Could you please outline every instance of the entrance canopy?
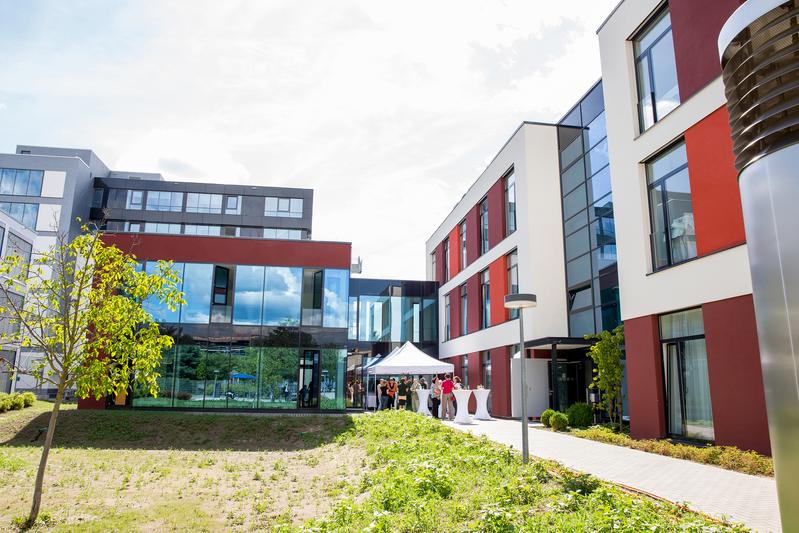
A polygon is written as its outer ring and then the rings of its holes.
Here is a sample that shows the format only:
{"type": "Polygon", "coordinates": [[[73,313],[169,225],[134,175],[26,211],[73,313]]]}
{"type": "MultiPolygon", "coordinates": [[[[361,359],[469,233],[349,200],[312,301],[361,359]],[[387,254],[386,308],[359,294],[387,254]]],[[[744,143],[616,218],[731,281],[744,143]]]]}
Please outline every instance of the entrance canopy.
{"type": "Polygon", "coordinates": [[[434,374],[450,372],[454,372],[454,365],[431,357],[420,350],[410,342],[406,342],[404,345],[396,349],[373,365],[366,368],[368,374],[373,375],[419,374],[434,374]]]}

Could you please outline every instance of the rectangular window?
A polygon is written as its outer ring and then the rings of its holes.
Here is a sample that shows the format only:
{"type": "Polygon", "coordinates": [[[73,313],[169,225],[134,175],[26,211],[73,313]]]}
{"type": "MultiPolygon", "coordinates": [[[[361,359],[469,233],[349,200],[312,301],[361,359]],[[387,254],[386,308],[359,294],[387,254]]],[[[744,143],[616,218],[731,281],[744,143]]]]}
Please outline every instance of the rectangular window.
{"type": "Polygon", "coordinates": [[[436,279],[438,274],[437,271],[437,255],[435,251],[431,253],[432,280],[436,281],[440,281],[436,279]]]}
{"type": "Polygon", "coordinates": [[[5,257],[19,256],[21,260],[19,268],[11,272],[11,276],[16,276],[20,273],[26,271],[32,256],[32,244],[26,241],[12,232],[8,233],[5,257]]]}
{"type": "Polygon", "coordinates": [[[186,193],[186,205],[185,212],[190,213],[217,214],[222,214],[222,202],[223,198],[221,194],[191,193],[186,193]]]}
{"type": "Polygon", "coordinates": [[[684,141],[679,143],[645,164],[648,183],[651,222],[653,266],[655,270],[685,261],[697,255],[693,212],[686,151],[684,141]]]}
{"type": "Polygon", "coordinates": [[[443,241],[444,278],[444,281],[448,281],[451,277],[450,264],[450,255],[449,250],[450,244],[448,238],[443,241]]]}
{"type": "Polygon", "coordinates": [[[491,389],[492,383],[492,369],[490,351],[484,351],[480,352],[482,371],[482,384],[485,389],[491,389]]]}
{"type": "Polygon", "coordinates": [[[487,328],[491,325],[490,308],[490,293],[489,272],[488,268],[480,273],[481,306],[481,328],[487,328]]]}
{"type": "Polygon", "coordinates": [[[324,296],[323,309],[323,326],[331,328],[346,328],[348,324],[349,270],[343,269],[325,269],[324,278],[324,288],[323,292],[324,296]]]}
{"type": "Polygon", "coordinates": [[[467,285],[463,284],[460,288],[460,301],[461,323],[461,335],[465,335],[468,334],[468,296],[467,285]]]}
{"type": "Polygon", "coordinates": [[[225,202],[225,214],[230,214],[237,215],[241,214],[241,196],[227,196],[225,202]]]}
{"type": "Polygon", "coordinates": [[[38,215],[39,204],[11,202],[0,202],[0,210],[30,229],[36,230],[36,223],[38,215]]]}
{"type": "Polygon", "coordinates": [[[185,224],[183,233],[187,235],[219,236],[221,233],[221,227],[216,225],[194,224],[185,224]]]}
{"type": "Polygon", "coordinates": [[[302,325],[307,326],[322,326],[323,281],[323,270],[319,269],[305,269],[303,272],[302,297],[302,325]]]}
{"type": "Polygon", "coordinates": [[[186,303],[181,306],[180,323],[203,324],[208,324],[210,320],[211,297],[213,290],[213,284],[214,264],[185,263],[182,289],[186,303]]]}
{"type": "Polygon", "coordinates": [[[143,202],[144,192],[140,190],[128,190],[125,208],[131,210],[141,210],[143,206],[143,202]]]}
{"type": "Polygon", "coordinates": [[[461,375],[462,385],[464,389],[468,389],[469,385],[468,374],[468,355],[461,356],[461,375]]]}
{"type": "Polygon", "coordinates": [[[40,196],[44,172],[40,170],[10,169],[5,168],[0,170],[0,194],[23,196],[40,196]]]}
{"type": "Polygon", "coordinates": [[[668,433],[675,436],[703,440],[714,440],[714,430],[702,312],[700,308],[660,316],[659,321],[663,363],[663,371],[668,433]]]}
{"type": "Polygon", "coordinates": [[[96,188],[93,190],[93,194],[91,208],[103,208],[103,203],[104,189],[100,188],[96,188]]]}
{"type": "Polygon", "coordinates": [[[298,229],[274,228],[263,228],[263,237],[269,239],[277,239],[298,240],[302,240],[302,230],[298,229]]]}
{"type": "Polygon", "coordinates": [[[515,231],[517,226],[516,217],[516,205],[515,182],[515,177],[512,169],[510,173],[505,178],[505,198],[506,220],[506,236],[509,235],[515,231]]]}
{"type": "Polygon", "coordinates": [[[465,220],[459,224],[460,246],[461,270],[465,268],[468,264],[467,249],[467,225],[465,220]]]}
{"type": "MultiPolygon", "coordinates": [[[[147,233],[174,234],[181,234],[181,224],[177,223],[146,222],[144,225],[144,232],[147,233]]],[[[139,228],[134,231],[140,231],[140,226],[139,228]]]]}
{"type": "MultiPolygon", "coordinates": [[[[518,257],[517,250],[515,250],[506,255],[506,262],[508,285],[507,290],[507,294],[519,294],[518,267],[518,257]]],[[[518,309],[511,309],[509,312],[509,319],[517,319],[519,313],[518,309]]]]}
{"type": "Polygon", "coordinates": [[[146,210],[157,211],[181,212],[183,207],[183,192],[153,191],[147,191],[146,210]]]}
{"type": "Polygon", "coordinates": [[[446,294],[444,297],[444,303],[445,331],[445,335],[444,340],[446,341],[450,340],[451,336],[451,326],[450,328],[451,319],[450,294],[446,294]]]}
{"type": "Polygon", "coordinates": [[[303,214],[303,199],[297,198],[289,198],[265,197],[265,208],[264,215],[276,217],[302,218],[303,214]]]}
{"type": "Polygon", "coordinates": [[[488,217],[488,201],[485,197],[480,203],[479,211],[480,223],[480,247],[481,255],[486,253],[489,249],[489,241],[488,226],[489,222],[488,217]]]}
{"type": "Polygon", "coordinates": [[[232,269],[224,266],[214,266],[213,288],[211,314],[211,322],[216,323],[230,323],[232,318],[232,308],[231,301],[233,284],[232,279],[234,276],[232,269]]]}
{"type": "Polygon", "coordinates": [[[633,40],[638,94],[638,108],[640,128],[642,133],[679,105],[680,101],[674,50],[669,11],[665,9],[653,18],[633,40]]]}
{"type": "Polygon", "coordinates": [[[273,326],[296,326],[300,324],[301,306],[301,291],[303,275],[303,268],[277,267],[266,267],[266,274],[264,298],[263,324],[273,326]]]}

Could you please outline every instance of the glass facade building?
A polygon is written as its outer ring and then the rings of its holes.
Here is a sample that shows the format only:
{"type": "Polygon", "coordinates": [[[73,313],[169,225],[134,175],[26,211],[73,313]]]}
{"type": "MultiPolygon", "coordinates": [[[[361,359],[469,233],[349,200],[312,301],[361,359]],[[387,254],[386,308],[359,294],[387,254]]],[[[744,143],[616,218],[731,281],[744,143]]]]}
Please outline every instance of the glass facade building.
{"type": "Polygon", "coordinates": [[[621,323],[620,316],[615,229],[602,86],[601,80],[586,95],[558,124],[562,200],[569,332],[570,336],[577,337],[605,330],[611,330],[621,323]]]}

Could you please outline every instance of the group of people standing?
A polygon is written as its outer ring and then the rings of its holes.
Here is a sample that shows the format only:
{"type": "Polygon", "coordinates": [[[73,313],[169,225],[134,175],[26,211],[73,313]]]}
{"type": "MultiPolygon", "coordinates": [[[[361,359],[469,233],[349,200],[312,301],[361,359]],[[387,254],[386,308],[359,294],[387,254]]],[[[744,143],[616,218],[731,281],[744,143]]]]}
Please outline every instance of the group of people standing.
{"type": "MultiPolygon", "coordinates": [[[[417,412],[419,404],[418,389],[428,389],[428,384],[424,378],[412,378],[404,376],[398,381],[393,378],[379,380],[376,389],[378,409],[406,409],[409,396],[412,410],[417,412]]],[[[440,406],[441,410],[441,417],[445,419],[454,420],[457,407],[452,390],[462,389],[461,379],[456,375],[453,380],[450,374],[446,374],[443,380],[437,376],[433,378],[430,398],[432,415],[438,419],[440,406]]]]}

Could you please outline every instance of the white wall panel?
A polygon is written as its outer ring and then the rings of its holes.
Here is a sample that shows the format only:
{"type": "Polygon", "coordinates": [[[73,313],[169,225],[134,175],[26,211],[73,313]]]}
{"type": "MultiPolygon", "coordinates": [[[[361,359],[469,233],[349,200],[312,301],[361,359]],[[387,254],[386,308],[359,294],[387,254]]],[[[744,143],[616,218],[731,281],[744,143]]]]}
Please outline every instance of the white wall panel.
{"type": "Polygon", "coordinates": [[[61,214],[61,204],[40,204],[35,229],[38,231],[58,231],[58,225],[61,214]]]}
{"type": "Polygon", "coordinates": [[[41,196],[51,198],[63,198],[66,176],[66,172],[60,171],[47,170],[44,173],[41,196]]]}

